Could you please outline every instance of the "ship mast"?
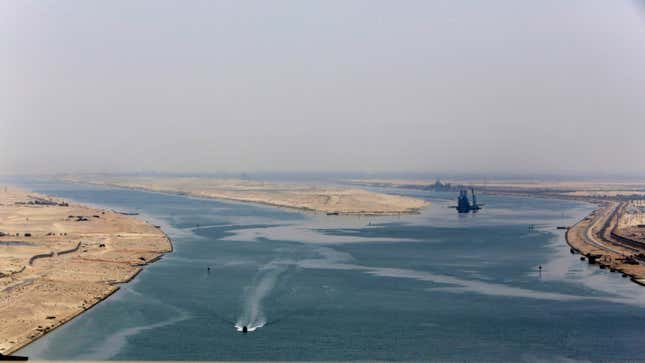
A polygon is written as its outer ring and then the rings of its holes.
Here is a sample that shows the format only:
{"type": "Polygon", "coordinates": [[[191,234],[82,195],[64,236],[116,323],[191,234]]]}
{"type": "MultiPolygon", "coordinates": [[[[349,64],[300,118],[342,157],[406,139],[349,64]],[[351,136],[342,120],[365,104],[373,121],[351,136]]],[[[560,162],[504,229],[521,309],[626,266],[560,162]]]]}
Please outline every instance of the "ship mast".
{"type": "Polygon", "coordinates": [[[474,192],[474,188],[471,188],[472,198],[472,205],[473,209],[477,208],[477,204],[476,197],[474,192]]]}

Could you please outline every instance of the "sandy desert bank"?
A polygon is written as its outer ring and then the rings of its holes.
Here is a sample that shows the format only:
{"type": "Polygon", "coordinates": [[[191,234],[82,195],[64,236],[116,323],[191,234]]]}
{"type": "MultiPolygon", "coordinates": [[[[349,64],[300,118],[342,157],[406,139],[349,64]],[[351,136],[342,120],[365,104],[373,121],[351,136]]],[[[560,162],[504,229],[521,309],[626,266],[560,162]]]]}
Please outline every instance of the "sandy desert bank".
{"type": "Polygon", "coordinates": [[[98,178],[76,177],[67,178],[64,180],[75,182],[143,190],[157,192],[180,194],[204,198],[221,199],[255,203],[334,214],[373,215],[390,215],[418,213],[430,203],[417,198],[374,192],[362,189],[312,185],[305,184],[281,183],[234,179],[225,179],[205,177],[107,177],[103,176],[98,178]]]}
{"type": "Polygon", "coordinates": [[[75,317],[118,290],[118,284],[129,281],[141,271],[143,266],[154,261],[172,249],[171,241],[159,228],[135,218],[108,210],[100,210],[79,205],[69,204],[65,201],[13,188],[0,187],[0,353],[9,354],[75,317]]]}

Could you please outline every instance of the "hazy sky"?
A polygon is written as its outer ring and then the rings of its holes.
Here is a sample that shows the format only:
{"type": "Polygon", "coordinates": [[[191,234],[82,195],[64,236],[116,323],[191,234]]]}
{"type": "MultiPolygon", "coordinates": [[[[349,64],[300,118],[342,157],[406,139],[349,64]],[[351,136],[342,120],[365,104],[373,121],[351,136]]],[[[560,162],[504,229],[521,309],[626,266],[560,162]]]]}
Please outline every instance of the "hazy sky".
{"type": "Polygon", "coordinates": [[[381,171],[559,173],[645,173],[645,9],[640,2],[612,0],[458,1],[328,1],[50,1],[0,0],[0,173],[130,171],[381,171]]]}

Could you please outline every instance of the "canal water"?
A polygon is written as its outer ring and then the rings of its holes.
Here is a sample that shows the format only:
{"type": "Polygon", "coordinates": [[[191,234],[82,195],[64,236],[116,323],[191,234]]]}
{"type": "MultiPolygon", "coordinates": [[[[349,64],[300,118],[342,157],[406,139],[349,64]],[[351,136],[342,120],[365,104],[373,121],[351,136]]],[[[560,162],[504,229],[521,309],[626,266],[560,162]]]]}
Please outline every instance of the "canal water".
{"type": "Polygon", "coordinates": [[[432,204],[419,215],[384,217],[332,216],[256,205],[95,186],[21,180],[21,185],[36,191],[102,207],[140,213],[140,217],[161,226],[173,240],[174,252],[148,267],[112,297],[17,353],[34,359],[65,360],[437,360],[599,360],[644,359],[645,289],[614,273],[584,263],[570,253],[562,233],[555,226],[572,224],[594,209],[590,204],[568,201],[481,195],[485,208],[476,214],[458,215],[452,206],[457,194],[413,191],[383,190],[428,199],[432,204]],[[237,331],[245,324],[251,332],[244,334],[237,331]]]}

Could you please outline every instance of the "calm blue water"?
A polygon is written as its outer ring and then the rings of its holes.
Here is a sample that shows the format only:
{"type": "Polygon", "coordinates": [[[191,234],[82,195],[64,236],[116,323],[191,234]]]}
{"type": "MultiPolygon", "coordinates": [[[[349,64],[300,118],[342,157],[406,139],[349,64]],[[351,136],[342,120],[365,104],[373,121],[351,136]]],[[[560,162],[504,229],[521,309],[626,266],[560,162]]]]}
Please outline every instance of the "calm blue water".
{"type": "Polygon", "coordinates": [[[376,218],[321,215],[256,205],[205,200],[155,193],[70,184],[22,181],[24,187],[79,202],[141,213],[141,217],[160,225],[173,239],[175,251],[151,266],[105,302],[19,352],[40,359],[185,360],[466,360],[644,359],[645,355],[645,289],[605,270],[589,266],[570,254],[557,225],[573,224],[594,208],[587,203],[495,196],[480,196],[487,208],[475,215],[460,216],[451,208],[455,194],[407,191],[408,195],[429,199],[433,204],[420,215],[376,218]],[[235,324],[258,328],[250,334],[237,333],[235,324]],[[526,228],[535,223],[536,230],[526,228]]]}

